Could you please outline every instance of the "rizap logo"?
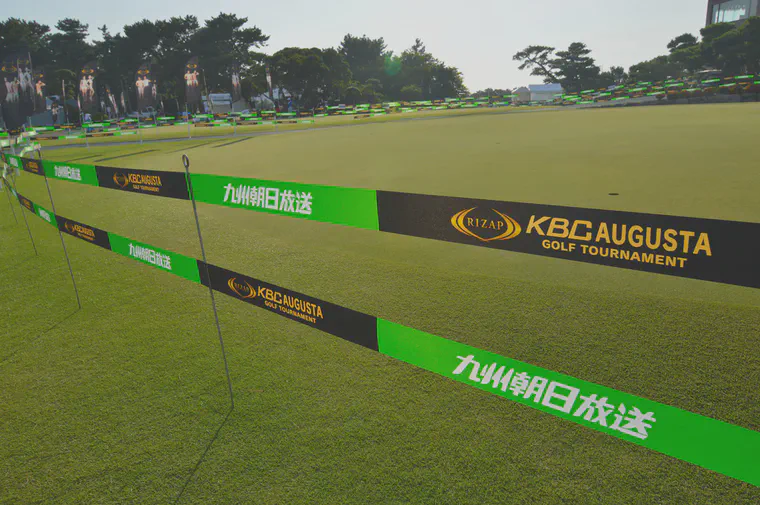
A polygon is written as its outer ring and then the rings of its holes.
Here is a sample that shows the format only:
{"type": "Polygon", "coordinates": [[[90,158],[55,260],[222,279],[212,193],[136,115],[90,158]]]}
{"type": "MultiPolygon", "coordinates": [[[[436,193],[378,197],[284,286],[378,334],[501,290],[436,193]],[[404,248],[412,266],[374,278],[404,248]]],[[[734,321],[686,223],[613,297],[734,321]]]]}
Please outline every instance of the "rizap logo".
{"type": "Polygon", "coordinates": [[[236,277],[234,277],[229,279],[227,283],[230,289],[236,294],[243,299],[252,299],[256,297],[256,292],[255,288],[251,286],[248,282],[244,281],[238,281],[236,277]]]}
{"type": "Polygon", "coordinates": [[[122,188],[126,188],[129,184],[129,180],[127,176],[121,173],[116,173],[113,177],[114,182],[120,187],[122,188]]]}
{"type": "Polygon", "coordinates": [[[477,207],[460,211],[451,217],[451,225],[459,232],[477,239],[483,242],[488,242],[506,240],[512,239],[518,236],[522,230],[519,224],[512,218],[494,209],[491,209],[492,213],[485,215],[475,212],[477,207]]]}
{"type": "Polygon", "coordinates": [[[18,168],[18,160],[17,158],[9,157],[10,165],[14,167],[18,168]]]}
{"type": "Polygon", "coordinates": [[[48,223],[52,223],[52,218],[49,213],[42,209],[39,209],[39,216],[43,219],[47,221],[48,223]]]}

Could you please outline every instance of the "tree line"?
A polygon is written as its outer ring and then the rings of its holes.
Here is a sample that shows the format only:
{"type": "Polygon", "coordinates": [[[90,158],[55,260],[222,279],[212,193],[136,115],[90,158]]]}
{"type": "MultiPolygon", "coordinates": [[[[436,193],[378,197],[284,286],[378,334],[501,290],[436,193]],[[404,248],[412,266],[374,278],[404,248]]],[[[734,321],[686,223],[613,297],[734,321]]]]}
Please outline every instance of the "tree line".
{"type": "Polygon", "coordinates": [[[531,75],[542,77],[545,83],[560,83],[566,92],[572,93],[620,84],[624,82],[654,82],[674,78],[686,78],[695,76],[702,71],[718,71],[727,76],[747,73],[754,74],[760,73],[760,17],[752,17],[740,24],[720,23],[710,25],[700,30],[701,38],[687,32],[673,39],[667,44],[668,53],[631,66],[627,73],[623,67],[612,66],[608,71],[602,71],[591,55],[591,50],[582,42],[573,42],[564,52],[550,46],[532,45],[516,53],[512,58],[520,63],[519,70],[531,70],[531,75]]]}
{"type": "Polygon", "coordinates": [[[397,54],[388,49],[383,39],[347,34],[337,47],[324,49],[289,47],[266,56],[262,51],[269,38],[260,28],[247,26],[248,18],[222,13],[201,23],[195,16],[173,17],[167,20],[143,20],[123,27],[120,32],[113,35],[107,26],[98,27],[97,39],[91,42],[89,26],[76,19],[67,18],[59,21],[54,28],[34,21],[10,18],[0,23],[0,56],[6,57],[16,51],[29,51],[34,68],[45,68],[48,94],[75,98],[77,80],[82,66],[94,60],[97,64],[97,87],[109,86],[114,95],[125,89],[134,99],[134,75],[142,63],[149,62],[168,113],[184,110],[184,65],[193,56],[198,56],[204,80],[203,86],[211,93],[230,91],[232,67],[239,65],[242,93],[246,99],[268,92],[265,68],[270,68],[274,88],[281,89],[298,100],[300,107],[310,107],[323,103],[348,103],[408,100],[437,99],[466,93],[461,73],[433,56],[418,38],[409,49],[397,54]]]}

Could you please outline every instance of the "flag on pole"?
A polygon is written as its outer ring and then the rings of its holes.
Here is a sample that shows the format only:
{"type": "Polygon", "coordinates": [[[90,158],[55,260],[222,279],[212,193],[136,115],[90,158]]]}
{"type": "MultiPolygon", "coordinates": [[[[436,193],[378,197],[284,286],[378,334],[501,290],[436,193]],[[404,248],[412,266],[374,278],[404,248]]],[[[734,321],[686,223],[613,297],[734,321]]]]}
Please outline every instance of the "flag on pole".
{"type": "Polygon", "coordinates": [[[24,122],[24,117],[21,113],[20,102],[20,87],[17,55],[13,54],[4,58],[0,72],[2,75],[5,92],[5,96],[2,105],[2,109],[6,130],[15,130],[20,128],[24,122]]]}
{"type": "Polygon", "coordinates": [[[137,96],[137,103],[138,111],[143,111],[148,107],[155,107],[157,96],[157,88],[153,79],[149,63],[146,62],[141,65],[137,72],[135,81],[137,96]]]}
{"type": "Polygon", "coordinates": [[[193,57],[186,63],[184,78],[185,82],[186,100],[187,104],[194,110],[196,109],[201,100],[201,90],[199,82],[199,78],[200,74],[199,70],[198,57],[193,57]]]}
{"type": "Polygon", "coordinates": [[[272,78],[270,69],[269,65],[266,65],[265,69],[266,73],[266,79],[268,84],[270,99],[274,99],[273,95],[273,91],[272,78]]]}
{"type": "Polygon", "coordinates": [[[78,101],[80,112],[91,113],[96,112],[98,103],[95,88],[95,78],[97,71],[97,67],[96,62],[93,61],[85,64],[80,73],[78,101]]]}
{"type": "Polygon", "coordinates": [[[33,75],[31,58],[28,50],[24,50],[18,55],[19,96],[20,112],[23,118],[30,116],[35,112],[35,88],[33,80],[33,75]]]}
{"type": "Polygon", "coordinates": [[[231,73],[232,87],[232,91],[231,95],[233,103],[238,101],[242,99],[242,93],[240,79],[240,65],[236,63],[232,66],[231,73]]]}
{"type": "Polygon", "coordinates": [[[34,72],[34,113],[40,113],[46,111],[46,82],[44,69],[39,69],[34,72]]]}

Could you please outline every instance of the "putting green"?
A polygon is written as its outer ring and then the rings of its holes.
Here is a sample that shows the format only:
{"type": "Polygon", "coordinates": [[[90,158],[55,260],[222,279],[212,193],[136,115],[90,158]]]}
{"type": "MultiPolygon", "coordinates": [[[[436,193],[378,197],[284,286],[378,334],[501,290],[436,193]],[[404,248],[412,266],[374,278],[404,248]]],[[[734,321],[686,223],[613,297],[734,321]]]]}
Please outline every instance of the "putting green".
{"type": "MultiPolygon", "coordinates": [[[[28,218],[41,255],[33,259],[23,224],[15,225],[8,209],[0,214],[3,306],[9,316],[1,321],[0,392],[3,489],[10,502],[103,503],[166,503],[180,497],[179,503],[474,503],[577,502],[752,503],[760,500],[757,488],[566,422],[399,363],[230,299],[217,299],[236,397],[236,408],[227,418],[224,373],[206,290],[78,241],[65,238],[85,308],[73,314],[73,293],[56,232],[36,218],[28,218]]],[[[760,292],[751,289],[373,232],[200,204],[199,209],[209,262],[332,302],[520,360],[758,431],[760,292]]],[[[186,151],[193,171],[311,183],[760,222],[754,126],[759,107],[747,104],[471,115],[249,137],[45,151],[51,159],[181,171],[180,155],[186,151]]],[[[169,250],[200,258],[190,203],[50,181],[58,214],[169,250]]],[[[19,178],[19,192],[50,208],[43,181],[26,173],[19,178]]]]}

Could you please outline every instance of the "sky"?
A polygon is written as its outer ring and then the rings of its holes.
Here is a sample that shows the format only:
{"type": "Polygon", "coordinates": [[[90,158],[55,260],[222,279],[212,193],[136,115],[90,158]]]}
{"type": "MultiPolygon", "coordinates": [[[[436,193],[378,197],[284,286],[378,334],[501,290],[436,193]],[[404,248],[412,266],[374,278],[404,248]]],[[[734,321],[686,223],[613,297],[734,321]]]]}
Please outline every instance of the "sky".
{"type": "Polygon", "coordinates": [[[592,50],[592,56],[604,70],[614,65],[625,67],[667,53],[666,45],[672,39],[686,31],[697,35],[705,21],[707,0],[481,0],[475,4],[448,0],[385,0],[381,2],[362,0],[290,0],[286,2],[251,0],[139,0],[94,3],[90,0],[36,0],[32,2],[8,2],[0,12],[0,19],[14,17],[41,22],[53,27],[58,20],[68,16],[89,24],[91,35],[98,36],[97,26],[107,25],[112,35],[122,31],[122,27],[145,18],[153,20],[193,14],[201,22],[221,12],[232,13],[248,18],[248,26],[258,26],[271,38],[263,51],[270,54],[285,47],[337,47],[346,33],[384,39],[388,48],[398,54],[420,38],[435,57],[463,72],[465,83],[471,91],[488,88],[503,89],[542,82],[527,71],[520,71],[512,55],[529,45],[547,45],[563,49],[573,42],[585,42],[592,50]]]}

